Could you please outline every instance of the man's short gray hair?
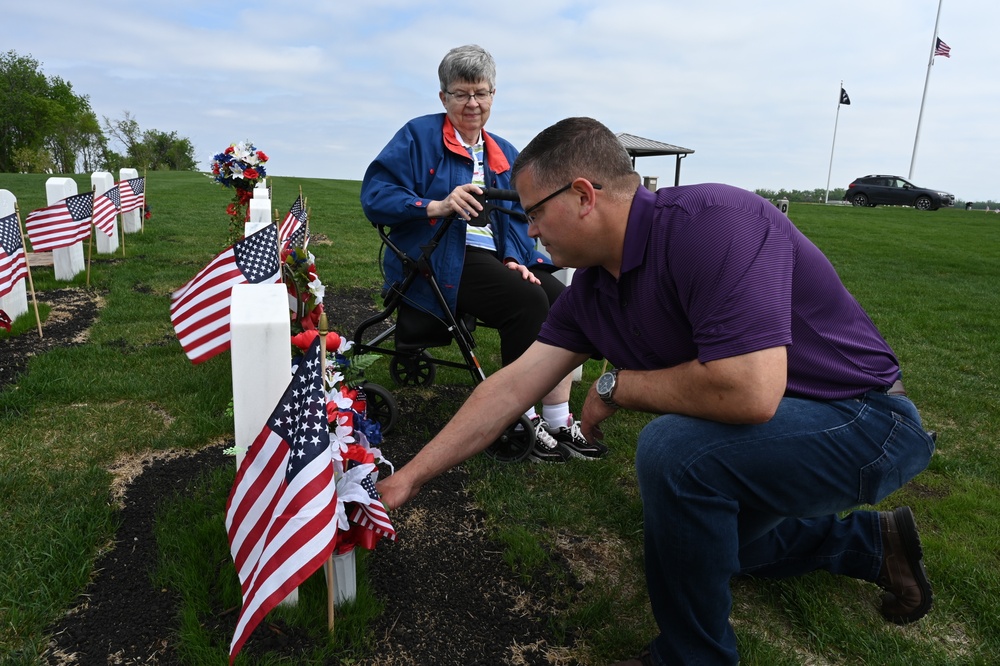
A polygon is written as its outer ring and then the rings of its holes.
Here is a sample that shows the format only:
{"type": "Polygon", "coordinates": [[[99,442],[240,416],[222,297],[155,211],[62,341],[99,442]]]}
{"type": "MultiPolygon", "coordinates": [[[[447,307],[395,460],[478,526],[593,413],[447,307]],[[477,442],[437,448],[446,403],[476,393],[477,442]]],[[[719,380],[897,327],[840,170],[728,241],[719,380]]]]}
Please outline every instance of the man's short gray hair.
{"type": "Polygon", "coordinates": [[[442,92],[447,92],[450,86],[456,82],[477,83],[484,80],[491,91],[495,88],[496,70],[495,61],[489,52],[477,45],[466,45],[451,49],[445,56],[441,62],[438,69],[439,79],[442,92]]]}

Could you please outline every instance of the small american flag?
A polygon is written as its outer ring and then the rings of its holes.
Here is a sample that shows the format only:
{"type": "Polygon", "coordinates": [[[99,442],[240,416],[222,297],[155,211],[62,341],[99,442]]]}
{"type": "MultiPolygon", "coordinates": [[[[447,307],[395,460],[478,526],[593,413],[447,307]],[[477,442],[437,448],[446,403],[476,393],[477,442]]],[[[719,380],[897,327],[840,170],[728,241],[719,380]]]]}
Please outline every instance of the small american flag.
{"type": "Polygon", "coordinates": [[[139,178],[128,179],[117,184],[120,190],[120,208],[122,213],[128,212],[132,210],[144,208],[144,177],[139,178]]]}
{"type": "Polygon", "coordinates": [[[380,496],[370,475],[361,480],[361,487],[367,492],[371,502],[367,504],[356,503],[356,507],[349,520],[359,525],[375,531],[379,535],[395,540],[396,534],[388,515],[381,501],[380,496]]]}
{"type": "Polygon", "coordinates": [[[34,252],[39,252],[68,247],[87,238],[90,234],[93,203],[93,191],[81,194],[73,195],[47,207],[31,212],[25,220],[25,227],[34,252]]]}
{"type": "Polygon", "coordinates": [[[279,228],[279,238],[282,248],[289,247],[296,247],[305,243],[292,244],[293,238],[302,238],[304,241],[304,229],[302,234],[298,236],[296,234],[299,230],[304,228],[307,223],[307,213],[303,205],[301,194],[295,201],[286,217],[282,222],[279,228]]]}
{"type": "Polygon", "coordinates": [[[27,276],[27,262],[16,214],[12,214],[0,220],[0,298],[10,292],[19,281],[27,276]]]}
{"type": "Polygon", "coordinates": [[[939,56],[950,57],[950,53],[951,47],[949,46],[939,38],[937,38],[936,43],[934,55],[939,56]]]}
{"type": "Polygon", "coordinates": [[[302,359],[286,391],[251,446],[239,469],[227,503],[226,526],[231,553],[242,588],[243,603],[230,649],[230,664],[261,620],[332,555],[337,531],[336,507],[337,501],[334,467],[320,359],[320,341],[316,338],[302,359]]]}
{"type": "Polygon", "coordinates": [[[5,311],[0,308],[0,328],[2,328],[9,332],[11,331],[12,327],[12,321],[5,311]]]}
{"type": "Polygon", "coordinates": [[[120,205],[119,187],[116,185],[103,193],[95,197],[93,209],[93,224],[108,237],[113,237],[117,222],[117,215],[120,205]]]}
{"type": "Polygon", "coordinates": [[[275,283],[280,281],[281,274],[277,250],[277,233],[274,224],[269,224],[250,236],[237,242],[218,255],[188,283],[173,294],[170,315],[176,334],[186,354],[193,363],[200,363],[228,349],[231,342],[229,323],[230,319],[231,291],[234,285],[249,283],[275,283]]]}

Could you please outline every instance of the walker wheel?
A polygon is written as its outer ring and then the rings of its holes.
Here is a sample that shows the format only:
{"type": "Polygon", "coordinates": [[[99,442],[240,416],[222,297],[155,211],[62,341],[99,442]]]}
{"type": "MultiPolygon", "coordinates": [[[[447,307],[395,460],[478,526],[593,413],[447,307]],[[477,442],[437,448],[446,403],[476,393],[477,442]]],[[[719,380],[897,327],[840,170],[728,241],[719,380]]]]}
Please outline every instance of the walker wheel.
{"type": "Polygon", "coordinates": [[[486,454],[499,462],[519,462],[526,458],[535,444],[535,436],[533,424],[526,416],[522,415],[517,421],[506,429],[496,441],[485,450],[486,454]]]}
{"type": "Polygon", "coordinates": [[[428,386],[432,384],[436,375],[436,367],[431,357],[424,349],[417,354],[407,357],[393,356],[389,369],[390,376],[399,386],[428,386]]]}
{"type": "Polygon", "coordinates": [[[383,436],[387,435],[395,425],[399,416],[399,410],[398,405],[392,394],[385,388],[378,384],[366,382],[361,387],[366,397],[367,404],[366,415],[380,425],[380,429],[383,436]]]}

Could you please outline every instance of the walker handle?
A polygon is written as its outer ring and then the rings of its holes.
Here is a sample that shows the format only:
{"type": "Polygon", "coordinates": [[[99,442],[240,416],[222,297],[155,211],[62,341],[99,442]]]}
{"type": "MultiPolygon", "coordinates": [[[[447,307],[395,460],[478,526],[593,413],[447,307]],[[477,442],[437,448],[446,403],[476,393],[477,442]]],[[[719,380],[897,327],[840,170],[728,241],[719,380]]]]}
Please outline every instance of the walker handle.
{"type": "Polygon", "coordinates": [[[482,189],[484,198],[488,200],[498,200],[519,202],[520,198],[516,190],[493,188],[488,188],[484,187],[482,189]]]}
{"type": "Polygon", "coordinates": [[[491,218],[493,211],[497,211],[528,224],[527,217],[522,212],[494,204],[489,201],[506,201],[519,202],[519,196],[516,190],[481,187],[483,195],[474,195],[476,200],[484,207],[479,216],[468,223],[474,226],[485,226],[491,218]]]}

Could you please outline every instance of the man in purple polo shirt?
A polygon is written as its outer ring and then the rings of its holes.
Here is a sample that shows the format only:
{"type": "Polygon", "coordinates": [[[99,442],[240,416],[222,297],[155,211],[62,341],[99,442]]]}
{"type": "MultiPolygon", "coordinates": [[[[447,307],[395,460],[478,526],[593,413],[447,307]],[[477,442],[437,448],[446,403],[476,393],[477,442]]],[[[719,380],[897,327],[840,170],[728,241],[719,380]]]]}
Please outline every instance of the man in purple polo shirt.
{"type": "Polygon", "coordinates": [[[880,501],[925,468],[935,445],[902,387],[897,359],[862,308],[845,289],[828,260],[778,209],[754,194],[722,184],[644,190],[615,134],[593,119],[571,117],[543,131],[518,155],[512,177],[530,221],[529,235],[542,241],[557,265],[579,267],[572,284],[554,304],[536,342],[522,356],[480,385],[449,424],[406,466],[378,485],[386,503],[394,508],[414,496],[423,483],[488,446],[508,422],[587,358],[605,358],[615,367],[591,386],[582,411],[582,430],[589,439],[600,439],[600,425],[620,408],[660,414],[643,429],[637,445],[636,469],[643,505],[647,588],[660,633],[638,657],[621,664],[737,664],[736,638],[729,620],[732,576],[787,577],[820,569],[876,583],[886,591],[880,610],[888,620],[902,624],[924,617],[933,599],[911,510],[841,512],[880,501]]]}

